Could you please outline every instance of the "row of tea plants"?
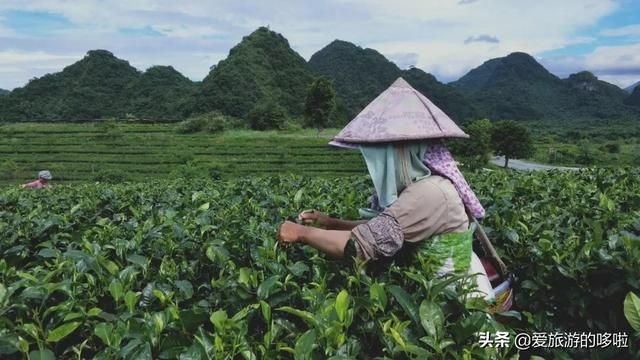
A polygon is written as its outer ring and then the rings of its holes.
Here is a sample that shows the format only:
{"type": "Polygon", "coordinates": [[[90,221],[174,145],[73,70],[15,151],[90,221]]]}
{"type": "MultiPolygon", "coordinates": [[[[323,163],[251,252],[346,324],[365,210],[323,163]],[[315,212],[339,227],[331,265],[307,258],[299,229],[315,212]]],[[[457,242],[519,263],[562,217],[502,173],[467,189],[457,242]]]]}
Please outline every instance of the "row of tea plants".
{"type": "Polygon", "coordinates": [[[337,217],[354,218],[372,190],[366,177],[316,178],[285,176],[246,178],[229,181],[166,181],[113,185],[90,184],[58,187],[37,192],[5,187],[0,192],[0,359],[156,359],[283,358],[310,359],[385,358],[488,359],[538,355],[548,358],[622,358],[639,355],[637,341],[624,317],[622,301],[628,292],[639,293],[640,241],[634,225],[640,218],[640,170],[591,170],[572,173],[511,174],[502,172],[478,172],[467,176],[488,210],[486,228],[517,278],[517,311],[501,314],[502,324],[486,312],[484,304],[467,300],[468,288],[457,286],[457,278],[432,279],[433,267],[419,254],[408,264],[379,267],[333,261],[306,247],[279,248],[274,237],[279,223],[307,208],[316,208],[337,217]],[[481,347],[477,333],[560,331],[629,332],[630,348],[612,348],[586,353],[571,349],[541,350],[518,354],[514,347],[481,347]]]}

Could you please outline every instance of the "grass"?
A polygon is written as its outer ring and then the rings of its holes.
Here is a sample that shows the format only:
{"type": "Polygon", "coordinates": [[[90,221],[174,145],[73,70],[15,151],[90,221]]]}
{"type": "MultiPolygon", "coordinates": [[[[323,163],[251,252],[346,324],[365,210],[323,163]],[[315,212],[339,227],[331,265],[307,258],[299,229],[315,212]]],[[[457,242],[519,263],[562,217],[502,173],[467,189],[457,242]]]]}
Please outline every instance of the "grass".
{"type": "Polygon", "coordinates": [[[576,121],[568,123],[564,121],[546,122],[527,122],[526,124],[531,131],[536,147],[536,152],[529,160],[542,163],[567,166],[596,166],[607,167],[630,166],[640,166],[640,121],[595,121],[576,121]],[[611,147],[617,147],[617,150],[612,151],[611,147]]]}
{"type": "Polygon", "coordinates": [[[23,123],[0,125],[0,166],[0,184],[18,184],[34,178],[39,170],[48,169],[53,172],[56,183],[70,183],[91,181],[111,176],[116,180],[139,180],[151,177],[165,177],[179,174],[184,171],[196,169],[195,173],[209,173],[214,171],[223,177],[257,174],[291,173],[309,175],[356,175],[366,173],[365,165],[359,153],[333,148],[327,144],[330,138],[337,133],[339,129],[327,129],[318,134],[317,130],[275,131],[232,130],[219,134],[196,133],[192,134],[178,134],[175,130],[175,124],[148,124],[126,123],[108,125],[91,123],[23,123]]]}
{"type": "MultiPolygon", "coordinates": [[[[153,177],[177,176],[187,171],[190,178],[194,174],[209,174],[213,172],[223,177],[231,177],[258,174],[293,173],[303,175],[357,175],[366,173],[366,167],[359,153],[334,148],[326,144],[340,129],[326,129],[319,133],[314,129],[279,131],[230,130],[216,135],[206,133],[180,134],[176,132],[176,124],[112,123],[19,123],[15,124],[0,124],[0,184],[18,184],[34,178],[39,170],[48,169],[53,172],[57,183],[73,183],[107,179],[136,181],[153,177]]],[[[640,122],[597,123],[587,122],[573,124],[530,122],[527,126],[531,129],[537,151],[529,160],[535,162],[567,166],[640,166],[640,122]],[[617,152],[611,152],[609,147],[617,143],[617,152]]]]}

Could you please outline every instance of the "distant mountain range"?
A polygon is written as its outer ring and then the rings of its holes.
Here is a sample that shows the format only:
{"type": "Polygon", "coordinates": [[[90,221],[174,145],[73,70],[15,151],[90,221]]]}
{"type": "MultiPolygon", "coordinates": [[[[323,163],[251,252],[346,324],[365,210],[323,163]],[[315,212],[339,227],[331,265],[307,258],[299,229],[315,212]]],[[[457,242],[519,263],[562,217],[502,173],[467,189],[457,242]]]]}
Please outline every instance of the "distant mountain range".
{"type": "Polygon", "coordinates": [[[637,82],[625,88],[624,90],[628,92],[628,93],[632,93],[634,89],[640,85],[640,81],[637,82]]]}
{"type": "Polygon", "coordinates": [[[570,75],[568,79],[561,79],[549,72],[531,56],[517,51],[505,57],[492,59],[482,64],[451,84],[465,95],[473,105],[477,107],[483,115],[493,119],[520,119],[524,120],[543,119],[555,119],[559,120],[581,118],[612,119],[633,117],[638,112],[623,103],[628,94],[617,86],[597,79],[592,73],[585,71],[570,75]]]}
{"type": "Polygon", "coordinates": [[[9,90],[1,89],[0,90],[0,96],[7,95],[11,92],[9,90]]]}
{"type": "Polygon", "coordinates": [[[457,120],[475,117],[479,114],[470,103],[455,89],[438,81],[431,75],[419,69],[402,70],[374,49],[364,49],[346,41],[335,40],[312,56],[308,62],[312,70],[333,80],[336,91],[339,96],[348,119],[352,118],[372,100],[400,76],[404,77],[413,87],[420,91],[453,118],[457,120]]]}
{"type": "Polygon", "coordinates": [[[60,72],[46,75],[31,81],[24,87],[15,89],[7,96],[0,97],[0,120],[9,121],[29,121],[34,120],[51,121],[84,120],[123,116],[129,112],[138,116],[162,120],[182,118],[190,111],[190,102],[195,90],[193,82],[182,75],[171,67],[155,66],[142,73],[130,65],[127,61],[116,58],[113,54],[105,50],[91,50],[83,59],[65,68],[60,72]]]}
{"type": "Polygon", "coordinates": [[[204,79],[201,84],[197,102],[199,110],[220,110],[230,115],[244,118],[254,106],[261,101],[271,98],[288,110],[291,115],[297,116],[302,114],[304,98],[307,88],[313,80],[313,76],[305,60],[299,54],[292,50],[287,40],[281,35],[262,27],[242,39],[240,43],[231,49],[228,57],[217,64],[204,79]]]}
{"type": "Polygon", "coordinates": [[[450,84],[441,83],[434,76],[416,68],[402,70],[375,50],[362,48],[345,41],[336,40],[314,54],[307,62],[293,50],[282,35],[263,27],[255,31],[230,50],[229,56],[213,67],[202,82],[193,82],[169,66],[155,66],[141,72],[106,50],[91,50],[84,58],[56,73],[46,75],[10,92],[0,90],[0,115],[0,121],[51,121],[84,120],[132,115],[145,119],[170,121],[183,119],[192,114],[215,110],[242,118],[256,105],[268,99],[275,100],[295,118],[301,117],[307,88],[316,76],[326,76],[332,80],[338,97],[338,107],[333,125],[345,124],[400,75],[457,121],[476,118],[527,120],[534,119],[570,120],[577,119],[611,119],[638,118],[640,111],[639,93],[635,91],[630,94],[614,85],[601,81],[586,70],[562,80],[550,73],[531,56],[524,53],[514,53],[502,58],[491,59],[450,84]]]}

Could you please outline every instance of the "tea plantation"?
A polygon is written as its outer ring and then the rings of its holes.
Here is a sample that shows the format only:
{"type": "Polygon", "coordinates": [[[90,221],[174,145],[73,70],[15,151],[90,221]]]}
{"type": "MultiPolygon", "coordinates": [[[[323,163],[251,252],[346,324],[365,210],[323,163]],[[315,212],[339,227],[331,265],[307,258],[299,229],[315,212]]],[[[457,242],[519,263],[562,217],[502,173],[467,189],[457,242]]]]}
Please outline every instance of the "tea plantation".
{"type": "Polygon", "coordinates": [[[307,175],[346,175],[365,174],[366,170],[364,162],[358,153],[333,148],[327,145],[332,130],[327,130],[318,136],[315,130],[307,131],[296,130],[289,133],[264,131],[231,130],[221,134],[196,133],[192,134],[180,134],[176,132],[177,124],[118,124],[105,122],[92,124],[82,123],[51,124],[41,123],[0,125],[0,184],[17,184],[34,178],[39,170],[50,169],[57,183],[74,183],[90,181],[117,182],[128,180],[132,181],[171,177],[222,177],[229,178],[252,174],[274,174],[290,172],[307,175]]]}
{"type": "Polygon", "coordinates": [[[338,177],[282,176],[245,177],[226,180],[172,180],[117,184],[77,184],[36,191],[21,190],[13,186],[0,189],[0,356],[5,359],[233,359],[287,358],[304,359],[392,359],[415,358],[450,359],[495,359],[540,356],[547,359],[631,359],[640,356],[637,337],[623,314],[623,299],[628,292],[640,293],[640,169],[593,170],[565,173],[558,172],[518,174],[494,171],[468,174],[468,178],[489,212],[484,224],[516,278],[516,310],[500,315],[500,323],[487,314],[483,303],[468,301],[466,287],[448,286],[454,279],[434,280],[432,263],[420,252],[404,263],[376,266],[331,261],[308,247],[278,247],[275,237],[278,223],[306,208],[317,208],[335,216],[354,218],[372,190],[365,176],[338,177]],[[627,332],[628,347],[611,346],[597,349],[537,349],[519,352],[512,345],[502,348],[479,346],[477,332],[522,332],[555,331],[604,333],[627,332]]]}

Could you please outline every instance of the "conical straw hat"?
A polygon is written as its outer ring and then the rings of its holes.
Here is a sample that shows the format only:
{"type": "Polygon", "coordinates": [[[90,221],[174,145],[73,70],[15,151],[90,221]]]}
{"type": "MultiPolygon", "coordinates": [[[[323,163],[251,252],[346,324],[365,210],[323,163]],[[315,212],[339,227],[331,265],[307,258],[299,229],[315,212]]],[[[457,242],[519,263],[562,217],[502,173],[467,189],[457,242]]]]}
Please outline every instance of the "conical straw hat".
{"type": "Polygon", "coordinates": [[[331,145],[344,146],[349,144],[380,143],[454,137],[461,138],[470,137],[460,129],[445,113],[419,92],[412,87],[402,78],[398,78],[393,84],[370,103],[332,140],[331,145]]]}

